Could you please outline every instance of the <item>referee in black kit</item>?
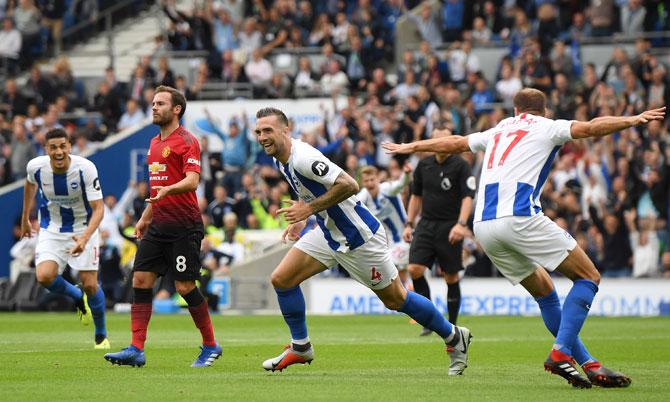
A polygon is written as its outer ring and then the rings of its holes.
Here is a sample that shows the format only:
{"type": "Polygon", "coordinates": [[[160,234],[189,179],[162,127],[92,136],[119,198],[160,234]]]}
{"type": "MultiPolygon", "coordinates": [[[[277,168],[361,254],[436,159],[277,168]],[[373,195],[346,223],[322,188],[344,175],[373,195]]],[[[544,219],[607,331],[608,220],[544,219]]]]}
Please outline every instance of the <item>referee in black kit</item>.
{"type": "MultiPolygon", "coordinates": [[[[424,275],[425,270],[432,267],[436,259],[441,266],[448,289],[447,296],[449,322],[456,323],[460,306],[461,298],[459,279],[459,271],[463,270],[462,261],[462,247],[463,239],[468,230],[467,222],[472,210],[476,181],[467,162],[458,155],[434,154],[421,160],[414,171],[411,196],[408,208],[408,219],[403,234],[403,239],[411,244],[408,269],[413,280],[415,292],[430,299],[430,289],[424,275]],[[420,212],[421,218],[416,228],[414,223],[420,212]]],[[[450,130],[433,130],[433,138],[451,135],[450,130]]],[[[428,335],[432,332],[425,327],[420,335],[428,335]]]]}

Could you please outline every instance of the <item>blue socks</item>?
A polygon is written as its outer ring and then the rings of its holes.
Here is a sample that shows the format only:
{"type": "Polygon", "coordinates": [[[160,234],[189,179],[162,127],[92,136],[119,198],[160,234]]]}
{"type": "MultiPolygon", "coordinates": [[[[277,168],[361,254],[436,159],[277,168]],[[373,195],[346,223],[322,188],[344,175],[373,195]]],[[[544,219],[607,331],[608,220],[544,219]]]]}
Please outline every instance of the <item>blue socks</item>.
{"type": "Polygon", "coordinates": [[[454,331],[454,326],[441,315],[430,300],[414,292],[408,291],[404,305],[399,310],[412,318],[421,325],[432,330],[443,338],[447,339],[454,331]]]}
{"type": "Polygon", "coordinates": [[[560,325],[556,337],[554,348],[568,355],[573,356],[573,347],[576,343],[578,335],[588,314],[592,302],[595,295],[598,290],[598,286],[590,280],[581,279],[574,282],[573,286],[565,299],[561,316],[560,325]]]}
{"type": "MultiPolygon", "coordinates": [[[[543,297],[535,299],[539,306],[546,327],[552,334],[555,337],[559,330],[561,319],[561,310],[560,301],[555,290],[543,297]]],[[[595,361],[595,359],[589,354],[578,336],[572,348],[573,352],[573,356],[580,366],[590,361],[595,361]]]]}
{"type": "Polygon", "coordinates": [[[61,275],[57,275],[53,282],[49,286],[45,287],[51,292],[66,295],[72,298],[76,301],[80,300],[83,295],[81,289],[64,280],[61,275]]]}
{"type": "Polygon", "coordinates": [[[278,299],[279,306],[285,321],[289,327],[291,334],[293,340],[302,340],[308,338],[305,315],[305,302],[303,294],[299,286],[288,289],[275,289],[278,299]]]}
{"type": "Polygon", "coordinates": [[[102,289],[99,285],[96,292],[93,296],[88,296],[88,304],[90,308],[94,323],[95,327],[95,336],[106,336],[105,309],[105,296],[102,289]]]}

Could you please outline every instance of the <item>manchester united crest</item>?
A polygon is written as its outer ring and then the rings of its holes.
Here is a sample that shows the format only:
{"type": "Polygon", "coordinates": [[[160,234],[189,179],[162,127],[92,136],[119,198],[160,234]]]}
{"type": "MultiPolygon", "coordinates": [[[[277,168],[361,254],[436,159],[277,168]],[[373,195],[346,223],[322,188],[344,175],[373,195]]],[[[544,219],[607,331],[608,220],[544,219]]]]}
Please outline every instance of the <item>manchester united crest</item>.
{"type": "Polygon", "coordinates": [[[162,154],[163,158],[167,158],[170,154],[171,150],[169,146],[165,146],[162,150],[162,154]]]}

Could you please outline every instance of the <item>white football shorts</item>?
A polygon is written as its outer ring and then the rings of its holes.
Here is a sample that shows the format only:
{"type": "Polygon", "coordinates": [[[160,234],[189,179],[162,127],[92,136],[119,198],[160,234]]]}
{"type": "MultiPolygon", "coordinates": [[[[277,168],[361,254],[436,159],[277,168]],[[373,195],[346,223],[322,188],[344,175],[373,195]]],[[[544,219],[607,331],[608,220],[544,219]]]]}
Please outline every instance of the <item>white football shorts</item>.
{"type": "Polygon", "coordinates": [[[87,243],[82,253],[77,256],[72,256],[69,252],[74,245],[73,236],[79,235],[75,233],[55,233],[40,229],[37,240],[36,255],[36,265],[44,261],[55,261],[58,265],[59,273],[62,273],[65,268],[66,264],[79,271],[97,271],[99,264],[99,237],[98,230],[95,231],[87,243]]]}
{"type": "Polygon", "coordinates": [[[527,217],[509,216],[490,220],[475,222],[474,227],[474,234],[485,252],[499,270],[512,284],[516,285],[535,271],[539,265],[550,271],[554,271],[576,246],[576,241],[569,233],[561,228],[543,214],[533,216],[527,217]]]}
{"type": "Polygon", "coordinates": [[[390,252],[392,261],[398,270],[406,270],[409,263],[410,244],[405,242],[401,240],[400,242],[394,243],[390,245],[390,252]]]}
{"type": "Polygon", "coordinates": [[[397,278],[398,272],[391,259],[384,229],[380,226],[375,235],[362,245],[355,249],[347,252],[337,252],[330,248],[320,227],[317,226],[301,237],[294,246],[319,261],[327,267],[334,267],[339,263],[353,278],[370,289],[381,290],[390,285],[393,279],[397,278]]]}

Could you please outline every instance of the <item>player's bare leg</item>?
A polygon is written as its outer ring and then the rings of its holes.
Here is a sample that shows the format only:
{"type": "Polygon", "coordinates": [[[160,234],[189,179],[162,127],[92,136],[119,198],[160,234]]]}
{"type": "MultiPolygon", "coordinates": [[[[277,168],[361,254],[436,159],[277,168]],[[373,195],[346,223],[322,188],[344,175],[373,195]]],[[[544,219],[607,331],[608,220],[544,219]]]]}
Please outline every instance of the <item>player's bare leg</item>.
{"type": "MultiPolygon", "coordinates": [[[[421,295],[431,301],[431,295],[430,288],[427,281],[425,277],[425,272],[428,268],[426,266],[419,264],[408,264],[408,270],[410,275],[412,279],[414,290],[417,294],[421,295]]],[[[420,336],[427,336],[433,333],[431,330],[423,326],[420,336]]]]}
{"type": "Polygon", "coordinates": [[[106,305],[104,292],[98,285],[98,271],[90,270],[92,271],[81,270],[79,276],[82,283],[83,290],[87,297],[87,303],[91,313],[95,327],[95,341],[94,348],[103,350],[111,348],[107,335],[105,317],[105,311],[106,305]]]}
{"type": "Polygon", "coordinates": [[[39,263],[36,268],[36,278],[39,283],[51,292],[69,296],[73,299],[77,308],[77,313],[82,324],[89,325],[92,320],[91,313],[87,307],[86,298],[86,294],[79,288],[64,280],[62,276],[58,274],[58,265],[56,261],[50,260],[46,260],[39,263]]]}
{"type": "Polygon", "coordinates": [[[310,277],[327,269],[325,265],[298,248],[292,247],[271,275],[271,282],[277,293],[278,301],[285,321],[289,327],[291,333],[292,341],[279,356],[264,361],[262,365],[264,369],[269,371],[282,370],[290,365],[310,363],[314,357],[313,349],[308,336],[305,318],[305,306],[304,297],[299,286],[302,282],[310,277]]]}
{"type": "Polygon", "coordinates": [[[402,283],[406,289],[410,291],[414,291],[414,287],[409,273],[406,267],[404,268],[398,268],[398,271],[399,277],[402,283]]]}
{"type": "Polygon", "coordinates": [[[382,301],[387,308],[407,314],[428,329],[435,332],[444,339],[451,362],[448,372],[449,375],[461,375],[467,366],[468,351],[472,336],[467,328],[454,326],[450,323],[440,314],[431,301],[416,293],[406,291],[397,276],[389,286],[381,290],[373,290],[382,301]]]}

